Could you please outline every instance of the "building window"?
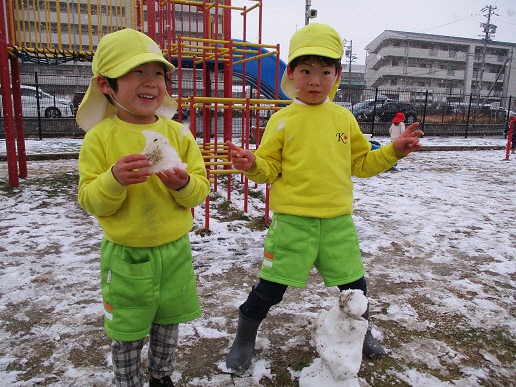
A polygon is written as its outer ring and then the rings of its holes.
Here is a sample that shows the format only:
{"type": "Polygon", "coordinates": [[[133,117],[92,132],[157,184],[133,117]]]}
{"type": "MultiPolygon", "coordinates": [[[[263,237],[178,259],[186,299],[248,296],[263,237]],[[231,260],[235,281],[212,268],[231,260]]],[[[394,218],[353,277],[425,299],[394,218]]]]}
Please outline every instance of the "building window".
{"type": "Polygon", "coordinates": [[[390,85],[393,86],[397,86],[398,84],[398,79],[396,78],[392,78],[390,81],[390,85]]]}
{"type": "Polygon", "coordinates": [[[392,63],[392,67],[398,67],[399,65],[399,60],[397,59],[393,59],[391,63],[392,63]]]}
{"type": "Polygon", "coordinates": [[[455,70],[454,69],[449,67],[447,70],[447,75],[452,76],[456,75],[454,73],[455,70]]]}

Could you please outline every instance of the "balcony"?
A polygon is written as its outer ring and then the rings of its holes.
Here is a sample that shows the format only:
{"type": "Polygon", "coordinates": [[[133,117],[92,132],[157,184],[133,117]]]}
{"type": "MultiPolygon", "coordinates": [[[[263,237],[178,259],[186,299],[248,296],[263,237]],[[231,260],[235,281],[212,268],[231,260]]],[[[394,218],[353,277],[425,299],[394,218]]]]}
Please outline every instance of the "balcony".
{"type": "MultiPolygon", "coordinates": [[[[437,50],[426,49],[401,46],[385,46],[375,55],[381,57],[403,57],[423,59],[427,61],[437,61],[460,62],[465,62],[467,59],[468,53],[459,51],[437,50]]],[[[492,63],[496,63],[494,59],[492,63]]]]}
{"type": "Polygon", "coordinates": [[[417,78],[436,79],[459,80],[463,80],[465,77],[465,71],[459,70],[455,70],[451,73],[445,69],[437,69],[414,67],[409,67],[405,68],[404,66],[389,67],[385,66],[380,68],[377,70],[370,70],[366,73],[368,78],[379,78],[385,76],[393,76],[407,78],[417,78]]]}

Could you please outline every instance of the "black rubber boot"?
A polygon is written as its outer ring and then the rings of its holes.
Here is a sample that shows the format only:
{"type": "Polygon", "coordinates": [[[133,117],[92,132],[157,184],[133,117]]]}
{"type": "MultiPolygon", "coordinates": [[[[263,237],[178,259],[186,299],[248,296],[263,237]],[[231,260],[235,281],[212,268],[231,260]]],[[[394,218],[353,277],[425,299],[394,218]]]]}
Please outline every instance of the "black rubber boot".
{"type": "MultiPolygon", "coordinates": [[[[372,359],[378,359],[383,358],[386,354],[385,350],[377,340],[373,336],[371,332],[371,328],[369,326],[364,339],[363,350],[363,355],[364,355],[372,359]]],[[[367,309],[362,317],[367,320],[369,319],[369,304],[367,309]]]]}
{"type": "Polygon", "coordinates": [[[239,310],[239,318],[236,336],[226,359],[226,364],[227,368],[232,370],[235,374],[240,375],[249,369],[251,362],[254,350],[257,332],[262,320],[254,320],[246,318],[239,310]]]}

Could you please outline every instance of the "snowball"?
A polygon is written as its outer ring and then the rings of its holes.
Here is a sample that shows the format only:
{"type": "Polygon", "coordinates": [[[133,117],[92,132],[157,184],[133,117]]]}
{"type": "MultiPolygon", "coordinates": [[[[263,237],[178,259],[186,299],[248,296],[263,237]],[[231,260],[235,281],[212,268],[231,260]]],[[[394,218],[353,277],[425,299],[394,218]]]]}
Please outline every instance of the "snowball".
{"type": "Polygon", "coordinates": [[[142,154],[147,156],[152,165],[149,169],[153,172],[157,173],[176,167],[186,169],[187,164],[183,163],[176,150],[169,144],[168,139],[158,132],[150,131],[143,131],[142,133],[146,139],[146,145],[142,153],[142,154]]]}
{"type": "Polygon", "coordinates": [[[360,290],[349,290],[341,292],[336,305],[328,311],[323,311],[318,315],[314,327],[314,341],[320,358],[315,360],[311,365],[301,371],[299,382],[300,387],[323,386],[359,386],[357,374],[360,368],[362,357],[362,347],[368,324],[362,316],[367,308],[367,299],[360,290]]]}

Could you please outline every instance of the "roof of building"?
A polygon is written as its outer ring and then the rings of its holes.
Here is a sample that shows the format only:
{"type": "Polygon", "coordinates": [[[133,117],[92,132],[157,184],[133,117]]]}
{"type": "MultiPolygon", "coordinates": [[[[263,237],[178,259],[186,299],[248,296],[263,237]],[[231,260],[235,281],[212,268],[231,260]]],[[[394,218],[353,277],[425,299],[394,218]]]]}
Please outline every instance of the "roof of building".
{"type": "MultiPolygon", "coordinates": [[[[390,30],[385,30],[385,31],[368,44],[365,49],[372,51],[377,47],[379,43],[389,37],[393,37],[410,38],[416,40],[433,41],[446,42],[458,44],[462,43],[465,44],[483,44],[483,39],[478,39],[458,37],[413,32],[390,30]]],[[[516,47],[516,43],[496,41],[492,40],[488,43],[489,46],[508,47],[516,47]]]]}

